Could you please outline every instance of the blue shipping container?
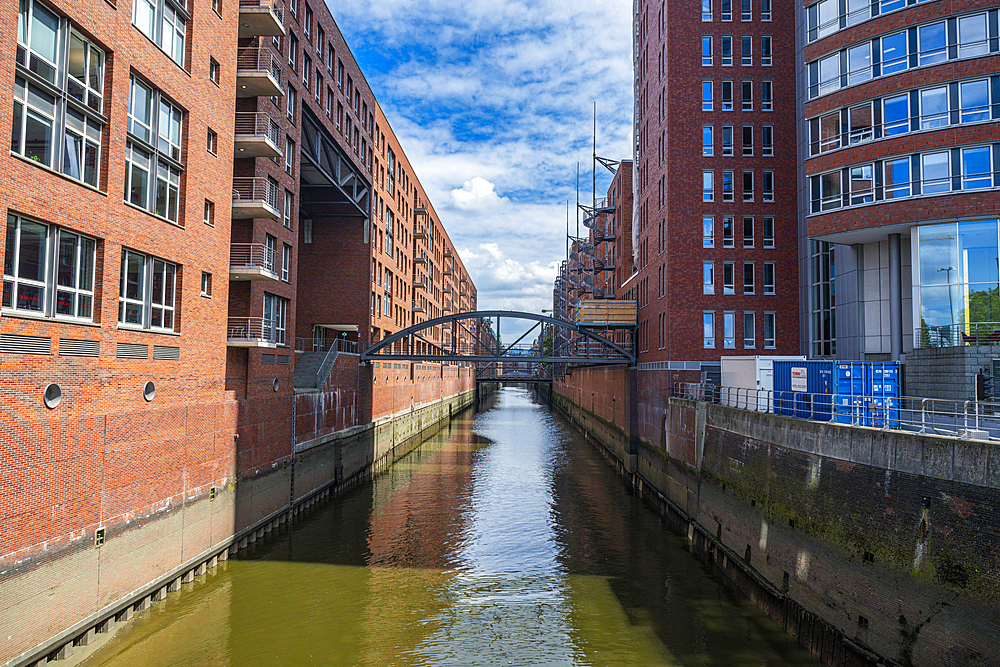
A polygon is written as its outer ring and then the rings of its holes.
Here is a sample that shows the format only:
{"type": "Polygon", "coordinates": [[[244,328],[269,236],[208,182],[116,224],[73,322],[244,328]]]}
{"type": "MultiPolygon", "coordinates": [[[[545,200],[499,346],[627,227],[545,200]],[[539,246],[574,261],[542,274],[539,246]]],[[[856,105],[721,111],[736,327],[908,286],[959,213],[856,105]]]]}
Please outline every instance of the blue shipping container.
{"type": "Polygon", "coordinates": [[[834,387],[833,374],[833,365],[832,361],[786,360],[774,360],[773,365],[773,384],[776,400],[774,409],[777,414],[821,421],[830,421],[833,412],[832,397],[834,387]],[[819,395],[832,395],[828,397],[819,395]]]}
{"type": "Polygon", "coordinates": [[[866,370],[864,362],[837,362],[836,367],[836,394],[860,395],[864,394],[866,385],[866,370]]]}

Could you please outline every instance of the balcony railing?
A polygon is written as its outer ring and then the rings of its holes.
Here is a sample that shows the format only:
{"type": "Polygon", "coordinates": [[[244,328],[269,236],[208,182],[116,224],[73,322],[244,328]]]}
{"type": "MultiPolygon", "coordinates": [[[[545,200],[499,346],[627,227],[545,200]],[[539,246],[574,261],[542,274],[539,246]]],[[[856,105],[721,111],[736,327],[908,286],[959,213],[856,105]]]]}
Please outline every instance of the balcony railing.
{"type": "Polygon", "coordinates": [[[239,158],[263,157],[270,158],[279,158],[282,154],[279,145],[280,130],[277,122],[267,112],[237,112],[235,116],[235,152],[234,157],[239,158]]]}
{"type": "Polygon", "coordinates": [[[444,257],[452,257],[453,255],[453,250],[449,247],[445,248],[443,253],[444,257]]]}
{"type": "Polygon", "coordinates": [[[426,254],[419,253],[414,256],[413,261],[416,264],[426,264],[428,260],[426,254]]]}
{"type": "Polygon", "coordinates": [[[237,54],[237,97],[274,96],[280,96],[284,95],[282,83],[282,70],[280,61],[269,48],[245,48],[237,54]]]}
{"type": "Polygon", "coordinates": [[[273,0],[239,0],[239,29],[238,34],[240,38],[250,38],[260,36],[284,36],[286,32],[284,26],[284,10],[281,4],[273,0]]]}
{"type": "Polygon", "coordinates": [[[355,354],[359,354],[359,342],[347,340],[340,338],[331,338],[323,339],[295,337],[295,352],[341,352],[355,354]]]}
{"type": "Polygon", "coordinates": [[[413,288],[418,289],[427,289],[427,280],[423,277],[419,277],[415,276],[412,280],[412,284],[413,288]]]}
{"type": "Polygon", "coordinates": [[[416,239],[421,239],[426,240],[428,237],[428,233],[426,228],[422,226],[415,226],[414,237],[416,239]]]}
{"type": "Polygon", "coordinates": [[[278,221],[280,217],[277,188],[271,185],[267,178],[249,177],[234,177],[233,182],[233,193],[232,218],[237,219],[260,218],[270,218],[278,221]]]}
{"type": "Polygon", "coordinates": [[[278,330],[273,321],[257,317],[229,317],[227,325],[227,345],[234,347],[263,347],[272,348],[283,342],[283,330],[278,330]]]}
{"type": "Polygon", "coordinates": [[[275,250],[261,243],[238,243],[231,244],[230,275],[231,280],[278,280],[279,278],[275,269],[275,250]]]}
{"type": "Polygon", "coordinates": [[[451,267],[447,267],[443,269],[443,275],[448,276],[453,275],[454,271],[451,267]]]}
{"type": "Polygon", "coordinates": [[[914,348],[921,348],[952,347],[970,345],[1000,345],[1000,322],[965,322],[945,325],[919,327],[915,329],[914,342],[914,348]]]}

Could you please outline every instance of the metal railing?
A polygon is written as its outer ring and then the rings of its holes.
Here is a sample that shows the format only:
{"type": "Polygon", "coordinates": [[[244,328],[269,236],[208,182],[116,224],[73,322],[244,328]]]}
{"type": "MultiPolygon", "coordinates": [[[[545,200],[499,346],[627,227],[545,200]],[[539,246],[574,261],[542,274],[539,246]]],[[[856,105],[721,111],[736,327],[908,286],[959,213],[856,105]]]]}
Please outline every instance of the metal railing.
{"type": "Polygon", "coordinates": [[[414,239],[428,239],[428,232],[426,228],[422,226],[418,225],[414,227],[414,239]]]}
{"type": "Polygon", "coordinates": [[[690,400],[702,401],[739,409],[816,421],[830,422],[842,425],[901,430],[922,434],[946,436],[980,440],[1000,441],[1000,403],[968,400],[952,400],[918,397],[867,396],[783,391],[718,386],[708,383],[688,383],[678,382],[673,385],[673,396],[690,400]]]}
{"type": "Polygon", "coordinates": [[[275,250],[261,243],[233,243],[231,247],[230,267],[238,267],[261,268],[275,274],[275,250]]]}
{"type": "Polygon", "coordinates": [[[428,263],[428,258],[426,254],[421,252],[414,255],[413,262],[416,263],[428,263]]]}
{"type": "Polygon", "coordinates": [[[239,51],[237,58],[237,71],[250,72],[262,72],[269,73],[281,87],[282,83],[282,69],[280,61],[269,48],[257,48],[251,47],[239,51]]]}
{"type": "Polygon", "coordinates": [[[273,321],[259,317],[229,317],[227,323],[227,339],[237,341],[262,341],[272,343],[282,343],[281,336],[273,321]]]}
{"type": "Polygon", "coordinates": [[[945,325],[917,327],[914,334],[914,347],[919,348],[952,347],[967,345],[1000,345],[1000,322],[963,322],[945,325]]]}
{"type": "Polygon", "coordinates": [[[339,338],[322,339],[295,337],[295,352],[299,353],[308,352],[341,352],[355,354],[359,354],[360,344],[356,341],[352,341],[339,338]]]}
{"type": "Polygon", "coordinates": [[[282,24],[284,24],[284,17],[283,15],[284,9],[282,4],[273,0],[239,0],[239,8],[267,8],[275,15],[282,24]]]}
{"type": "Polygon", "coordinates": [[[267,178],[259,177],[233,177],[233,202],[259,202],[269,205],[276,211],[280,211],[278,207],[278,195],[277,188],[272,187],[267,178]]]}
{"type": "Polygon", "coordinates": [[[235,117],[235,136],[251,136],[269,139],[277,147],[279,143],[279,127],[276,121],[266,112],[236,112],[235,117]]]}

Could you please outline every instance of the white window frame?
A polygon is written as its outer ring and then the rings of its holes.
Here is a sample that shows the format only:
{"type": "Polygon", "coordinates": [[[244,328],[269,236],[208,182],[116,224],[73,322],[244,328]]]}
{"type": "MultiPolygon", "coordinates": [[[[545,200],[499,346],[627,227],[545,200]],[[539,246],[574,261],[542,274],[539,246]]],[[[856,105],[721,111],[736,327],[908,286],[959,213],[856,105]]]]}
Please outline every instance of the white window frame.
{"type": "Polygon", "coordinates": [[[764,311],[764,349],[776,349],[776,313],[764,311]],[[770,329],[770,338],[768,338],[768,329],[770,329]]]}
{"type": "Polygon", "coordinates": [[[702,67],[713,66],[713,56],[712,35],[702,35],[702,67]]]}
{"type": "Polygon", "coordinates": [[[993,186],[993,174],[992,145],[983,145],[985,146],[963,147],[961,151],[961,162],[962,190],[970,190],[984,188],[989,188],[993,186]],[[986,171],[970,174],[968,170],[967,156],[973,152],[977,153],[981,153],[985,152],[987,158],[986,171]]]}
{"type": "Polygon", "coordinates": [[[715,315],[714,311],[703,311],[703,348],[715,348],[715,315]]]}
{"type": "Polygon", "coordinates": [[[715,248],[714,220],[714,216],[710,215],[703,215],[703,248],[715,248]]]}
{"type": "Polygon", "coordinates": [[[286,346],[287,314],[288,299],[265,292],[263,296],[263,329],[262,333],[264,339],[279,346],[286,346]]]}
{"type": "Polygon", "coordinates": [[[127,123],[125,190],[125,201],[151,214],[174,224],[181,224],[181,183],[184,166],[180,161],[181,153],[181,142],[184,130],[184,111],[169,100],[159,90],[132,74],[130,78],[127,123]],[[148,108],[138,109],[137,90],[142,90],[149,103],[148,108]],[[141,191],[135,188],[135,179],[140,173],[145,175],[141,191]],[[161,207],[160,194],[164,196],[161,207]]]}
{"type": "Polygon", "coordinates": [[[702,80],[702,111],[712,111],[714,105],[713,84],[713,80],[702,80]]]}
{"type": "Polygon", "coordinates": [[[762,247],[766,249],[771,249],[775,248],[774,220],[775,220],[774,216],[766,215],[762,217],[762,247]]]}
{"type": "Polygon", "coordinates": [[[744,311],[743,316],[743,328],[744,332],[743,341],[743,349],[753,349],[756,347],[755,334],[755,312],[751,311],[744,311]]]}
{"type": "Polygon", "coordinates": [[[776,266],[775,262],[771,262],[765,261],[763,264],[763,295],[772,295],[776,294],[776,266]]]}
{"type": "Polygon", "coordinates": [[[176,326],[175,309],[180,295],[177,289],[177,265],[157,257],[123,248],[121,258],[118,328],[123,328],[173,332],[176,326]],[[127,269],[132,258],[136,258],[141,264],[141,273],[136,296],[128,296],[127,269]],[[128,321],[127,314],[130,307],[138,309],[138,321],[128,321]],[[157,273],[163,276],[159,290],[154,290],[157,273]],[[161,324],[155,324],[157,316],[161,324]]]}
{"type": "Polygon", "coordinates": [[[724,349],[736,349],[735,334],[735,311],[724,311],[723,316],[723,345],[724,349]]]}
{"type": "Polygon", "coordinates": [[[714,127],[710,124],[705,124],[703,128],[702,156],[706,157],[710,157],[714,155],[714,127]]]}
{"type": "Polygon", "coordinates": [[[731,215],[724,215],[722,218],[723,240],[723,248],[735,248],[735,216],[731,215]]]}
{"type": "Polygon", "coordinates": [[[963,124],[991,120],[990,78],[959,82],[959,122],[963,124]],[[986,93],[986,104],[983,106],[970,107],[967,111],[965,102],[966,98],[966,86],[976,86],[985,85],[986,93]]]}
{"type": "Polygon", "coordinates": [[[291,256],[292,246],[284,242],[282,246],[281,280],[284,282],[290,282],[290,274],[291,256]]]}
{"type": "Polygon", "coordinates": [[[143,33],[180,66],[184,67],[185,49],[187,40],[186,32],[190,17],[185,7],[171,0],[133,0],[133,25],[143,33]]]}
{"type": "Polygon", "coordinates": [[[950,151],[946,150],[920,154],[921,190],[922,194],[940,194],[952,191],[951,164],[951,160],[950,151]],[[927,178],[928,164],[932,158],[936,161],[932,166],[936,166],[940,164],[938,160],[940,156],[944,156],[944,171],[945,175],[932,178],[927,178]]]}
{"type": "Polygon", "coordinates": [[[723,275],[722,279],[723,285],[723,295],[735,295],[735,261],[723,261],[723,275]]]}
{"type": "Polygon", "coordinates": [[[703,294],[708,294],[710,295],[715,293],[714,261],[703,261],[703,294]]]}

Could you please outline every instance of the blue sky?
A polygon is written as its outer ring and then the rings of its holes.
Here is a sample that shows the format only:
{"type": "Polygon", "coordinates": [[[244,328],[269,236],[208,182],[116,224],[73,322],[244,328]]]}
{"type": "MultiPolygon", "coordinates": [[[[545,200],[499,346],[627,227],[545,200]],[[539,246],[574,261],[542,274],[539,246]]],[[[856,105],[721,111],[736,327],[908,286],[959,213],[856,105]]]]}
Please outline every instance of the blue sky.
{"type": "MultiPolygon", "coordinates": [[[[615,159],[630,158],[632,112],[631,3],[626,0],[392,0],[378,4],[368,0],[343,0],[331,4],[332,12],[476,284],[480,309],[509,309],[535,312],[551,307],[551,285],[564,252],[567,199],[575,206],[576,163],[581,162],[582,201],[590,201],[593,101],[597,101],[598,155],[615,159]]],[[[598,198],[606,189],[611,174],[598,167],[598,198]]]]}

